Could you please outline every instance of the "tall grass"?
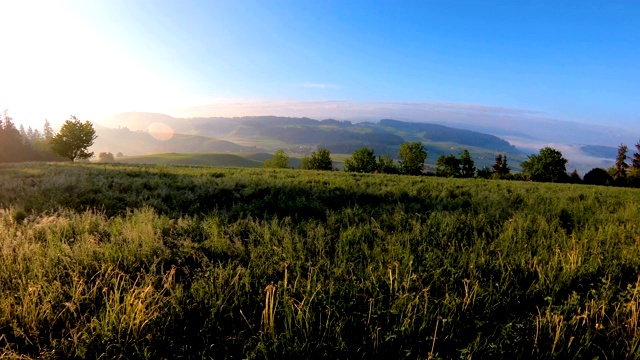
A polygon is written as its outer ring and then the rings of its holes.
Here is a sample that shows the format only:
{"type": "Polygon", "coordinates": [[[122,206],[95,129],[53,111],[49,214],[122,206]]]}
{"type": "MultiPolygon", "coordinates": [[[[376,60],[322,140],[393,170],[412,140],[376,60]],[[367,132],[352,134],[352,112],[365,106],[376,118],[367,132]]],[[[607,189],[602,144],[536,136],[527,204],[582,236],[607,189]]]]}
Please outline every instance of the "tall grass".
{"type": "Polygon", "coordinates": [[[80,358],[240,357],[441,358],[636,358],[640,356],[638,326],[640,294],[639,190],[569,185],[298,171],[114,165],[23,164],[0,167],[0,354],[5,357],[80,358]]]}

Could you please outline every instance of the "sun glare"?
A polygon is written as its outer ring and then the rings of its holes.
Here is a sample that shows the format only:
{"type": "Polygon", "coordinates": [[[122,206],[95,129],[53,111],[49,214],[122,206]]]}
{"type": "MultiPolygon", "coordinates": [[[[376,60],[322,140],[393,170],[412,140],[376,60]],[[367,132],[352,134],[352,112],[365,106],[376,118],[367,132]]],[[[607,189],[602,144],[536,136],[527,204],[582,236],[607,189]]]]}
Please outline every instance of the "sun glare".
{"type": "Polygon", "coordinates": [[[162,123],[153,123],[148,126],[148,131],[151,136],[158,140],[165,141],[170,140],[174,135],[174,131],[169,125],[162,123]]]}
{"type": "Polygon", "coordinates": [[[60,124],[72,113],[80,118],[92,120],[127,109],[134,111],[153,109],[162,110],[176,98],[179,87],[149,70],[147,66],[134,60],[134,55],[98,32],[79,15],[63,3],[16,1],[0,3],[0,12],[4,15],[0,25],[4,54],[0,74],[3,85],[0,89],[1,106],[7,107],[17,123],[40,126],[46,117],[54,124],[60,124]]]}

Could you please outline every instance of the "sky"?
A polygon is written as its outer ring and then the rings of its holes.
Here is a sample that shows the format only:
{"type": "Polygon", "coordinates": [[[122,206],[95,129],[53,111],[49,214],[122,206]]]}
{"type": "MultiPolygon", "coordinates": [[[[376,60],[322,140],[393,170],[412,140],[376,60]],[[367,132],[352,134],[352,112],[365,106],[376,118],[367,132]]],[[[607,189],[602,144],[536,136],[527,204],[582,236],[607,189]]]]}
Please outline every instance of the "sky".
{"type": "Polygon", "coordinates": [[[236,0],[222,1],[108,0],[60,1],[0,0],[0,107],[7,109],[16,122],[40,128],[45,118],[58,125],[71,115],[90,120],[119,112],[136,111],[160,112],[180,116],[299,115],[340,118],[344,107],[344,119],[383,107],[387,118],[403,106],[432,108],[441,105],[456,112],[470,107],[537,114],[546,118],[635,129],[640,129],[640,1],[475,1],[465,0],[431,1],[303,1],[236,0]]]}

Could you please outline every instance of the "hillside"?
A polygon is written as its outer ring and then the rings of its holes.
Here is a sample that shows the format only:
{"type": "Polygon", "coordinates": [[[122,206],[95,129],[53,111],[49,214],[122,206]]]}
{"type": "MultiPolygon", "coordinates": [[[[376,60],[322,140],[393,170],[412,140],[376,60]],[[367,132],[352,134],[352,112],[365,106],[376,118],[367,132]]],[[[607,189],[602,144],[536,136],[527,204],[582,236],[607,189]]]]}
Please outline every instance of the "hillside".
{"type": "MultiPolygon", "coordinates": [[[[117,159],[118,162],[129,164],[151,164],[174,165],[203,165],[219,167],[241,167],[254,168],[261,167],[265,160],[273,158],[271,154],[263,153],[238,153],[234,154],[230,153],[164,153],[162,154],[155,154],[135,156],[129,156],[117,159]]],[[[300,159],[296,158],[290,158],[290,166],[296,168],[300,167],[300,159]]]]}
{"type": "Polygon", "coordinates": [[[215,152],[219,153],[230,152],[256,152],[261,150],[255,147],[240,145],[229,141],[212,138],[207,136],[191,135],[179,133],[152,133],[145,131],[132,131],[127,128],[113,129],[102,127],[97,127],[96,131],[98,136],[92,148],[95,153],[104,152],[111,152],[115,154],[120,152],[126,155],[138,155],[158,153],[194,153],[215,152]]]}
{"type": "Polygon", "coordinates": [[[96,145],[96,149],[110,147],[112,152],[121,151],[127,155],[169,152],[183,153],[198,152],[257,152],[257,149],[265,149],[271,152],[281,148],[292,154],[306,154],[318,147],[324,147],[336,154],[349,154],[358,149],[366,146],[374,149],[377,155],[387,154],[396,157],[400,144],[406,141],[421,141],[429,151],[428,163],[435,163],[437,156],[457,153],[463,149],[469,149],[479,166],[489,166],[497,153],[509,153],[514,167],[525,158],[524,154],[504,140],[494,136],[473,131],[432,124],[412,123],[386,119],[379,122],[363,122],[355,124],[345,121],[267,116],[228,118],[217,117],[180,119],[161,114],[139,113],[124,113],[103,119],[111,125],[139,131],[114,130],[100,132],[99,136],[104,137],[96,145]],[[155,124],[164,124],[177,133],[174,138],[165,142],[154,139],[150,136],[144,137],[144,130],[155,124]],[[123,135],[130,137],[135,133],[138,140],[125,140],[123,135]],[[128,151],[115,150],[118,146],[128,151]]]}
{"type": "Polygon", "coordinates": [[[27,163],[0,166],[0,358],[215,358],[262,359],[269,358],[394,359],[399,358],[486,359],[512,359],[639,358],[640,260],[639,189],[475,179],[458,179],[336,172],[115,164],[27,163]]]}

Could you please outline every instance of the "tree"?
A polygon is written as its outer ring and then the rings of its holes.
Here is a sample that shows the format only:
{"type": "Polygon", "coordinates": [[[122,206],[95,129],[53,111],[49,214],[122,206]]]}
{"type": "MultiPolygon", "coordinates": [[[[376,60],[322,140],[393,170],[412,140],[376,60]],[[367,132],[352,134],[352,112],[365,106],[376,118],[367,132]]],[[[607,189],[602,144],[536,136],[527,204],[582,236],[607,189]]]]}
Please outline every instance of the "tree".
{"type": "Polygon", "coordinates": [[[54,133],[52,128],[50,124],[46,118],[45,120],[43,130],[43,135],[46,141],[49,142],[51,141],[54,136],[54,133]]]}
{"type": "Polygon", "coordinates": [[[460,177],[465,178],[469,178],[474,177],[476,171],[475,164],[468,150],[465,149],[460,152],[460,177]]]}
{"type": "Polygon", "coordinates": [[[618,180],[625,178],[627,174],[628,168],[629,170],[629,165],[626,161],[628,157],[627,156],[628,147],[621,144],[619,147],[615,165],[616,169],[615,175],[615,179],[618,180]]]}
{"type": "Polygon", "coordinates": [[[116,154],[116,158],[120,158],[124,157],[124,154],[121,152],[119,152],[116,154]]]}
{"type": "Polygon", "coordinates": [[[378,173],[391,174],[397,174],[398,172],[398,167],[394,164],[394,160],[388,155],[383,155],[378,157],[377,166],[376,165],[378,173]]]}
{"type": "Polygon", "coordinates": [[[609,185],[613,183],[613,179],[606,169],[599,168],[594,168],[588,172],[584,175],[583,180],[584,184],[597,185],[609,185]]]}
{"type": "Polygon", "coordinates": [[[82,122],[72,115],[70,119],[65,121],[59,133],[54,136],[51,140],[52,149],[56,154],[69,159],[73,162],[77,159],[87,159],[93,156],[94,152],[88,152],[88,148],[92,145],[97,137],[94,129],[92,125],[89,121],[82,122]]]}
{"type": "Polygon", "coordinates": [[[0,162],[18,162],[28,160],[30,160],[30,151],[27,147],[24,139],[20,132],[13,123],[13,119],[9,115],[7,109],[2,113],[2,118],[0,122],[0,162]]]}
{"type": "Polygon", "coordinates": [[[421,142],[410,142],[405,141],[400,147],[398,158],[400,158],[400,172],[409,175],[419,175],[423,173],[424,163],[427,157],[427,151],[421,143],[421,142]]]}
{"type": "Polygon", "coordinates": [[[510,168],[508,167],[506,154],[503,155],[499,153],[495,160],[495,162],[492,166],[493,173],[502,176],[506,175],[510,173],[510,168]]]}
{"type": "Polygon", "coordinates": [[[345,165],[344,170],[349,172],[372,173],[376,170],[376,159],[374,155],[374,150],[366,147],[357,150],[353,153],[351,157],[345,160],[345,165]]]}
{"type": "Polygon", "coordinates": [[[330,151],[325,148],[319,148],[312,153],[310,157],[303,157],[302,160],[301,169],[314,170],[333,170],[333,163],[331,159],[330,151]]]}
{"type": "Polygon", "coordinates": [[[493,172],[494,171],[490,168],[485,166],[485,167],[482,168],[477,170],[477,176],[478,178],[489,179],[491,176],[493,172]]]}
{"type": "Polygon", "coordinates": [[[562,153],[559,151],[549,147],[542,148],[538,155],[529,155],[527,160],[521,164],[523,172],[529,176],[533,181],[552,182],[560,182],[565,181],[568,176],[566,173],[566,166],[567,160],[562,157],[562,153]]]}
{"type": "Polygon", "coordinates": [[[271,160],[266,160],[263,165],[264,168],[289,168],[289,158],[287,154],[285,153],[283,149],[280,149],[275,152],[271,160]]]}
{"type": "Polygon", "coordinates": [[[569,175],[569,182],[573,184],[578,184],[582,183],[582,180],[576,169],[574,169],[569,175]]]}
{"type": "Polygon", "coordinates": [[[98,158],[100,162],[108,162],[112,163],[116,161],[115,160],[114,156],[111,152],[105,153],[107,152],[101,152],[100,154],[99,152],[98,158]]]}
{"type": "Polygon", "coordinates": [[[640,169],[640,141],[635,144],[636,150],[633,155],[632,166],[632,167],[636,169],[640,169]]]}
{"type": "Polygon", "coordinates": [[[461,161],[452,154],[447,155],[442,155],[437,159],[436,166],[437,164],[436,173],[437,176],[448,177],[460,177],[460,165],[461,161]]]}

